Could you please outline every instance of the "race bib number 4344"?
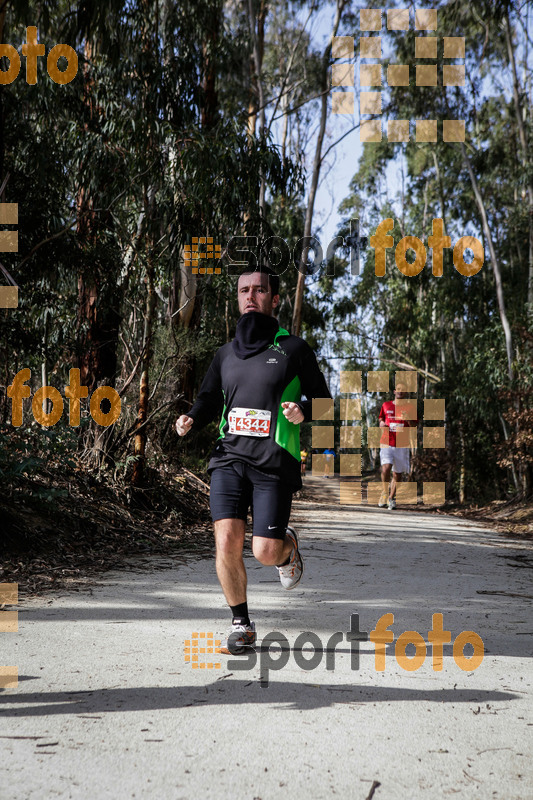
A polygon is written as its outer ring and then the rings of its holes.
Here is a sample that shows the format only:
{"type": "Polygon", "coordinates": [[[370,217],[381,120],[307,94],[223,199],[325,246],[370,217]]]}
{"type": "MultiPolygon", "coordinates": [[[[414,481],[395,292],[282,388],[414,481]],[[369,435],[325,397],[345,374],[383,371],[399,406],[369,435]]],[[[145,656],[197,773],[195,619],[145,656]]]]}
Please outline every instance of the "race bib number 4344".
{"type": "Polygon", "coordinates": [[[232,408],[228,415],[229,433],[246,436],[259,437],[268,437],[270,431],[271,417],[271,412],[266,410],[245,408],[232,408]]]}

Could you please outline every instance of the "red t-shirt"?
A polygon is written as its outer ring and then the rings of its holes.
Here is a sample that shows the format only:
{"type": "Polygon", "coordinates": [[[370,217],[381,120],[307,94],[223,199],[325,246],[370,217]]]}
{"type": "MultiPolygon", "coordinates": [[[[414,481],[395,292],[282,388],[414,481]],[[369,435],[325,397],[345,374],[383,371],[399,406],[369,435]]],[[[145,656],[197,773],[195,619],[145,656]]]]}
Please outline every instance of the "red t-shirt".
{"type": "Polygon", "coordinates": [[[386,401],[382,406],[379,415],[379,420],[384,422],[389,426],[389,430],[383,428],[380,444],[384,446],[396,447],[396,430],[408,427],[416,427],[418,422],[417,413],[416,402],[410,402],[406,400],[401,400],[398,404],[397,401],[386,401]]]}

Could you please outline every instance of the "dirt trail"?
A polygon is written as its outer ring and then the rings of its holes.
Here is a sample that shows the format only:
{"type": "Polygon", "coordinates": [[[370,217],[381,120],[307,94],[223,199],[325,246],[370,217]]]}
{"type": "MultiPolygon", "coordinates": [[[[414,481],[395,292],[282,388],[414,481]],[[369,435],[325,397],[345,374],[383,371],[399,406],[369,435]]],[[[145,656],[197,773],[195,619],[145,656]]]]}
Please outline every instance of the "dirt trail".
{"type": "Polygon", "coordinates": [[[0,780],[2,800],[54,798],[218,798],[275,800],[288,796],[321,799],[332,794],[359,800],[387,800],[452,797],[511,800],[533,798],[531,637],[533,629],[530,546],[448,515],[319,503],[339,491],[335,480],[321,482],[310,502],[296,501],[292,520],[300,532],[305,560],[305,580],[293,592],[282,591],[275,572],[247,557],[250,609],[261,640],[255,654],[239,659],[198,652],[198,669],[185,659],[186,642],[223,639],[228,619],[211,558],[153,560],[157,570],[117,571],[105,575],[91,590],[26,601],[19,609],[19,633],[2,634],[2,663],[19,666],[19,686],[0,693],[0,780]],[[371,641],[346,636],[357,615],[361,632],[371,632],[386,613],[395,640],[385,646],[384,670],[376,670],[376,645],[371,641]],[[443,670],[436,670],[429,635],[433,614],[441,614],[452,641],[443,645],[443,670]],[[462,646],[452,644],[463,631],[475,632],[483,641],[484,659],[475,670],[462,657],[462,646]],[[401,634],[416,640],[421,666],[412,672],[414,644],[403,652],[401,634]],[[266,639],[273,631],[283,636],[281,648],[268,650],[266,639]]]}

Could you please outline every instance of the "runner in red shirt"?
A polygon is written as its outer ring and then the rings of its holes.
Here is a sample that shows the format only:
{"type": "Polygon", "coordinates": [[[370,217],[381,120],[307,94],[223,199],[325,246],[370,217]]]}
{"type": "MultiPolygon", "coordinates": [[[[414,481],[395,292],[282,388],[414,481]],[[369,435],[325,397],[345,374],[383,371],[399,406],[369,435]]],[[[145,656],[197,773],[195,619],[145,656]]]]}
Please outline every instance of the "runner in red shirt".
{"type": "Polygon", "coordinates": [[[379,416],[380,427],[384,428],[381,438],[380,446],[381,473],[383,488],[378,507],[387,507],[393,511],[396,507],[395,495],[397,482],[401,482],[403,473],[409,474],[409,444],[401,440],[397,444],[397,433],[409,427],[416,427],[418,422],[417,415],[416,402],[410,402],[405,399],[407,393],[405,384],[398,383],[394,392],[395,401],[387,401],[382,405],[379,416]]]}

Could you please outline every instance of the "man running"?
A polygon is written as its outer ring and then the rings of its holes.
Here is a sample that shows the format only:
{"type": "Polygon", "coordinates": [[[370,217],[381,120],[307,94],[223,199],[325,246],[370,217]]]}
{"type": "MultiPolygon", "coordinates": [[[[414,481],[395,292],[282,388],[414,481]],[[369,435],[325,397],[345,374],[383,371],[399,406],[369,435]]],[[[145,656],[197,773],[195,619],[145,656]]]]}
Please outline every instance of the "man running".
{"type": "Polygon", "coordinates": [[[279,304],[279,277],[267,266],[255,271],[251,268],[240,275],[238,282],[238,304],[240,315],[234,340],[217,351],[205,377],[196,401],[188,415],[182,415],[176,422],[177,433],[182,437],[192,430],[199,430],[216,417],[221,408],[220,434],[208,465],[211,477],[210,504],[215,534],[217,575],[232,614],[232,625],[228,639],[233,653],[256,642],[255,624],[250,620],[247,602],[247,576],[242,556],[248,508],[252,507],[253,521],[252,549],[255,558],[265,565],[277,565],[282,587],[293,589],[302,578],[303,564],[295,531],[288,527],[293,493],[301,488],[299,423],[312,420],[312,399],[331,397],[312,350],[304,341],[281,328],[272,313],[279,304]]]}
{"type": "Polygon", "coordinates": [[[393,510],[397,507],[395,498],[397,483],[402,481],[402,477],[404,473],[408,474],[410,469],[409,458],[409,445],[405,443],[401,444],[397,443],[397,433],[407,427],[416,427],[418,422],[417,417],[416,402],[409,402],[405,399],[407,394],[405,384],[398,383],[394,392],[394,400],[383,403],[379,415],[379,426],[388,430],[383,431],[380,446],[382,493],[378,505],[381,508],[388,506],[388,510],[393,510]]]}

